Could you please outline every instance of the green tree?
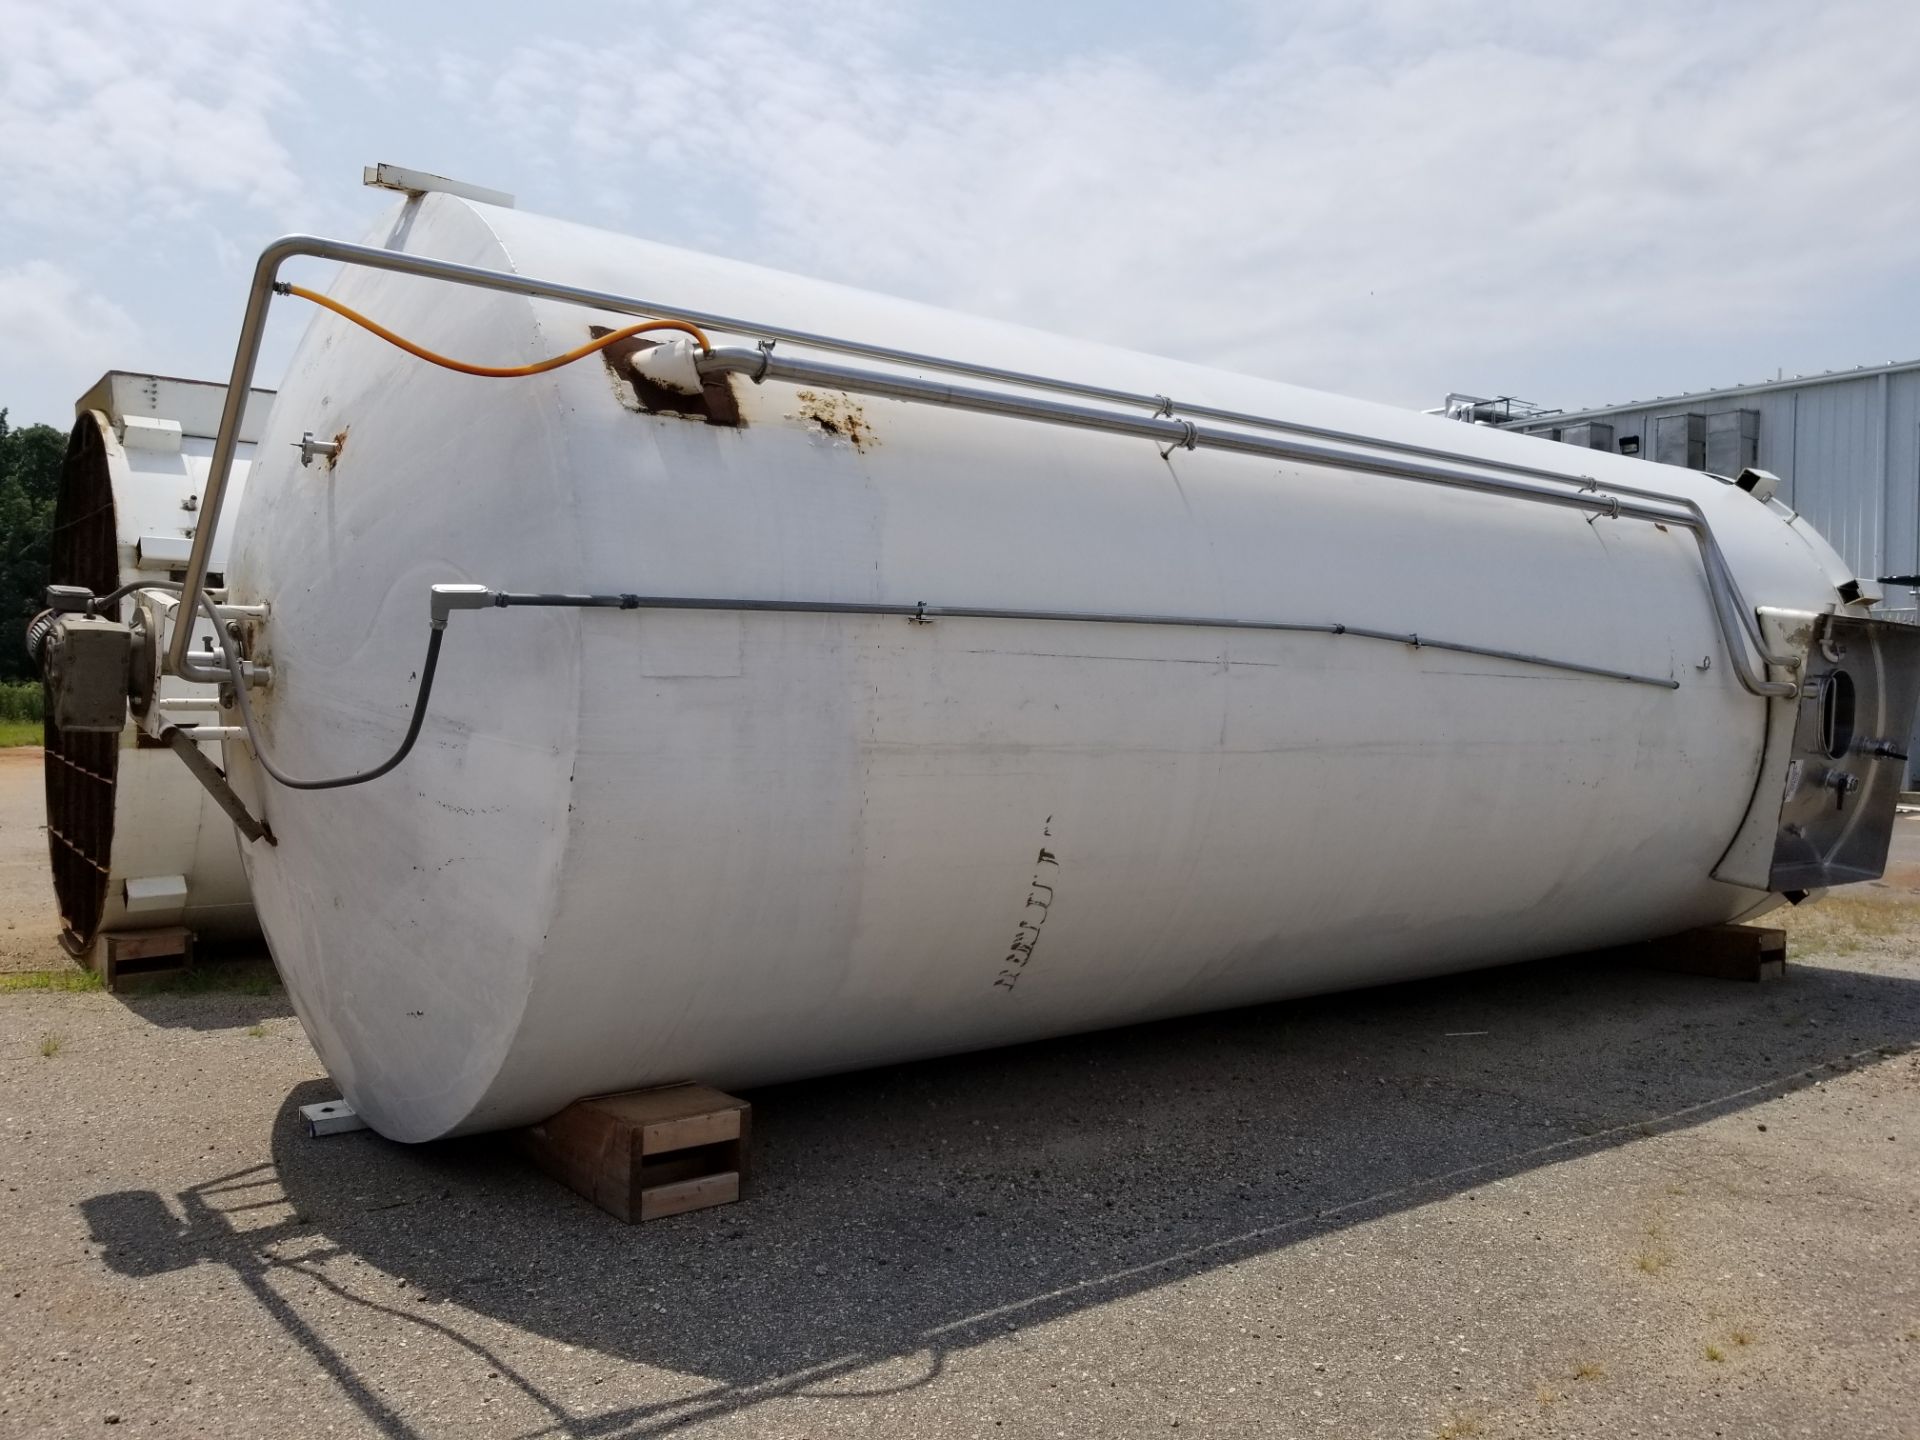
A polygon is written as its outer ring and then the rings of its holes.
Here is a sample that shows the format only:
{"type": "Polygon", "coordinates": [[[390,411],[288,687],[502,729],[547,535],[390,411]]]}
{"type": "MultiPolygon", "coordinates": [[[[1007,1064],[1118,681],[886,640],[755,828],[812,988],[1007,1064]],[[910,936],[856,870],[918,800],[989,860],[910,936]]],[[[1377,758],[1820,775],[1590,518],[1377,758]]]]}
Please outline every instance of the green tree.
{"type": "Polygon", "coordinates": [[[31,672],[23,644],[24,623],[42,607],[48,567],[50,536],[66,441],[65,434],[48,425],[9,426],[7,409],[0,407],[0,680],[30,678],[31,672]]]}

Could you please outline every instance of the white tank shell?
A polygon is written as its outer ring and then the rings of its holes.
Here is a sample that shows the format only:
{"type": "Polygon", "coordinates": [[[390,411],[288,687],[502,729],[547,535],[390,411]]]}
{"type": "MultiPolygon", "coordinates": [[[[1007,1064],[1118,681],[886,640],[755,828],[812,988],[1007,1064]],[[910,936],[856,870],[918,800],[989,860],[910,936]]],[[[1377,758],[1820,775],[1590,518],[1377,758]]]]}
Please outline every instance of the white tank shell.
{"type": "MultiPolygon", "coordinates": [[[[50,856],[67,947],[85,953],[101,935],[180,925],[212,941],[258,940],[259,932],[233,826],[170,749],[144,744],[139,726],[131,720],[118,737],[50,734],[47,780],[50,856]]],[[[223,384],[112,370],[76,402],[76,429],[68,447],[61,503],[70,520],[57,546],[55,583],[82,583],[102,589],[165,580],[179,573],[201,518],[199,508],[226,388],[223,384]]],[[[250,394],[227,494],[231,505],[243,494],[255,447],[274,396],[257,389],[250,394]]],[[[168,676],[160,681],[161,713],[171,721],[217,723],[211,712],[176,713],[166,702],[213,697],[215,688],[168,676]]],[[[217,531],[211,569],[223,573],[231,536],[217,531]]],[[[136,601],[128,596],[121,611],[130,617],[136,601]]]]}
{"type": "MultiPolygon", "coordinates": [[[[1690,534],[1379,478],[957,412],[734,380],[740,428],[637,412],[597,358],[529,380],[481,380],[431,368],[324,314],[292,362],[232,537],[233,598],[272,603],[260,721],[279,764],[301,775],[339,774],[384,759],[403,733],[425,644],[430,584],[1337,621],[1674,678],[1672,690],[1355,638],[1024,621],[508,609],[456,615],[418,749],[384,780],[348,790],[298,794],[264,783],[239,745],[227,759],[280,841],[245,851],[261,921],[304,1024],[347,1099],[382,1133],[406,1141],[532,1122],[580,1096],[687,1078],[733,1087],[1607,945],[1731,918],[1767,899],[1709,878],[1754,795],[1766,710],[1730,673],[1690,534]],[[336,464],[302,469],[291,446],[303,431],[347,437],[336,464]]],[[[1665,488],[1705,506],[1750,599],[1805,611],[1832,605],[1837,560],[1752,497],[1708,477],[1027,331],[437,194],[408,205],[381,242],[425,254],[865,340],[1665,488]]],[[[334,295],[437,351],[492,364],[541,359],[624,317],[348,269],[334,295]]]]}

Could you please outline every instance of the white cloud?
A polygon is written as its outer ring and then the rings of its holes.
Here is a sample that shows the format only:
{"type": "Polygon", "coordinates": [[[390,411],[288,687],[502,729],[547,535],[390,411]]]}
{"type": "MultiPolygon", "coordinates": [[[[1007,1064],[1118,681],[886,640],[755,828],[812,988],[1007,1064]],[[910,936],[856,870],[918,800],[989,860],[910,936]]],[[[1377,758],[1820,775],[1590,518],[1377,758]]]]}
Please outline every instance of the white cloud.
{"type": "Polygon", "coordinates": [[[1010,71],[965,65],[965,49],[937,44],[943,16],[868,7],[745,5],[719,25],[708,12],[590,45],[533,40],[503,59],[444,68],[446,98],[502,125],[528,166],[567,156],[581,180],[570,198],[608,223],[668,234],[816,273],[1078,332],[1409,401],[1435,399],[1441,375],[1544,347],[1631,341],[1656,348],[1679,336],[1808,322],[1833,287],[1910,268],[1920,193],[1904,181],[1920,166],[1910,60],[1920,49],[1920,10],[1865,0],[1828,4],[1815,26],[1797,2],[1662,8],[1605,1],[1556,17],[1527,6],[1329,2],[1277,18],[1264,6],[1211,57],[1104,51],[1034,58],[1010,71]]]}
{"type": "Polygon", "coordinates": [[[124,363],[127,352],[141,340],[140,326],[121,307],[91,292],[80,277],[51,261],[35,260],[0,270],[0,381],[51,368],[92,375],[124,363]]]}
{"type": "Polygon", "coordinates": [[[192,5],[139,0],[103,12],[29,0],[0,0],[0,170],[6,177],[0,209],[11,226],[80,233],[88,244],[99,244],[117,230],[139,235],[145,226],[180,221],[218,202],[270,209],[290,203],[299,188],[287,151],[274,134],[273,117],[292,103],[285,62],[325,29],[313,10],[275,10],[234,0],[200,0],[192,5]]]}
{"type": "MultiPolygon", "coordinates": [[[[1798,0],[1592,0],[1579,8],[1465,0],[1192,0],[1175,25],[1146,0],[1040,6],[1005,0],[956,7],[863,0],[626,5],[546,0],[535,28],[514,5],[377,6],[366,0],[125,0],[105,14],[41,0],[0,0],[0,267],[46,257],[142,317],[158,364],[212,375],[226,366],[243,273],[262,242],[287,228],[357,235],[374,204],[352,185],[359,164],[383,158],[516,191],[527,207],[1052,328],[1401,402],[1432,404],[1450,387],[1507,386],[1559,404],[1742,379],[1774,368],[1886,359],[1920,323],[1920,264],[1909,238],[1920,228],[1920,137],[1908,71],[1920,45],[1920,8],[1878,0],[1830,0],[1813,25],[1798,0]]],[[[52,412],[89,375],[27,371],[7,401],[52,412]]]]}

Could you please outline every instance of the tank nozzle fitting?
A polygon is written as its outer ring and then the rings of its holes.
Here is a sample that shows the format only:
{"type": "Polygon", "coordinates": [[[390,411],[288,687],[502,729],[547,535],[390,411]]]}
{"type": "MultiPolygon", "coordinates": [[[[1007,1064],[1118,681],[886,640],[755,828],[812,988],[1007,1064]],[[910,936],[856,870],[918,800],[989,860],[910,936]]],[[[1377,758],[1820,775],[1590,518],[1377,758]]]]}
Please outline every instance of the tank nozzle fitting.
{"type": "Polygon", "coordinates": [[[310,467],[317,456],[330,464],[338,457],[342,448],[340,440],[325,441],[316,439],[311,431],[304,432],[300,441],[292,442],[294,447],[300,451],[302,467],[310,467]]]}

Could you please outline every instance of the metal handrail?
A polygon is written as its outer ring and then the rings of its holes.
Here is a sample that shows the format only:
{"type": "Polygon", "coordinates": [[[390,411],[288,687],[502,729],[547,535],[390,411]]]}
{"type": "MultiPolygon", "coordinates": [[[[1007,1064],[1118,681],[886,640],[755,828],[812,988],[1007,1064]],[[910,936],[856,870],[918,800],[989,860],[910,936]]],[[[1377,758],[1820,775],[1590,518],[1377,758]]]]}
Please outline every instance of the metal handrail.
{"type": "MultiPolygon", "coordinates": [[[[1082,428],[1093,428],[1190,449],[1207,448],[1409,480],[1574,509],[1599,517],[1635,519],[1687,528],[1699,544],[1715,616],[1741,683],[1755,695],[1787,697],[1799,693],[1794,681],[1769,681],[1754,672],[1741,642],[1738,618],[1748,610],[1703,513],[1695,503],[1682,497],[1622,498],[1629,493],[1592,489],[1552,490],[1479,472],[1477,464],[1432,465],[1279,438],[1199,426],[1189,421],[1157,416],[1137,417],[1034,397],[1027,397],[806,360],[795,360],[734,347],[694,357],[700,371],[741,374],[760,382],[771,379],[1082,428]]],[[[1787,664],[1761,646],[1757,647],[1766,663],[1787,664]]]]}
{"type": "MultiPolygon", "coordinates": [[[[1757,696],[1790,696],[1798,692],[1793,681],[1770,681],[1755,671],[1743,640],[1751,641],[1764,664],[1793,665],[1793,658],[1770,653],[1701,506],[1689,499],[1624,486],[1600,493],[1593,478],[1506,461],[1461,457],[1445,450],[901,350],[392,250],[319,237],[292,234],[265,247],[254,270],[183,587],[190,594],[204,587],[244,408],[281,265],[294,258],[313,258],[626,314],[683,320],[708,329],[977,379],[1155,411],[1143,418],[1083,406],[771,356],[769,349],[721,351],[723,367],[739,372],[747,356],[753,377],[820,376],[820,383],[921,402],[1139,436],[1191,448],[1213,448],[1502,495],[1607,515],[1681,525],[1696,535],[1715,616],[1740,683],[1757,696]],[[1174,411],[1251,430],[1263,430],[1364,447],[1365,453],[1198,426],[1192,420],[1171,418],[1174,411]],[[1566,493],[1494,478],[1495,474],[1529,477],[1576,488],[1566,493]],[[1391,458],[1394,454],[1446,461],[1439,466],[1391,458]]],[[[224,668],[189,653],[190,627],[178,627],[167,650],[166,669],[188,678],[217,682],[227,677],[224,668]]]]}

